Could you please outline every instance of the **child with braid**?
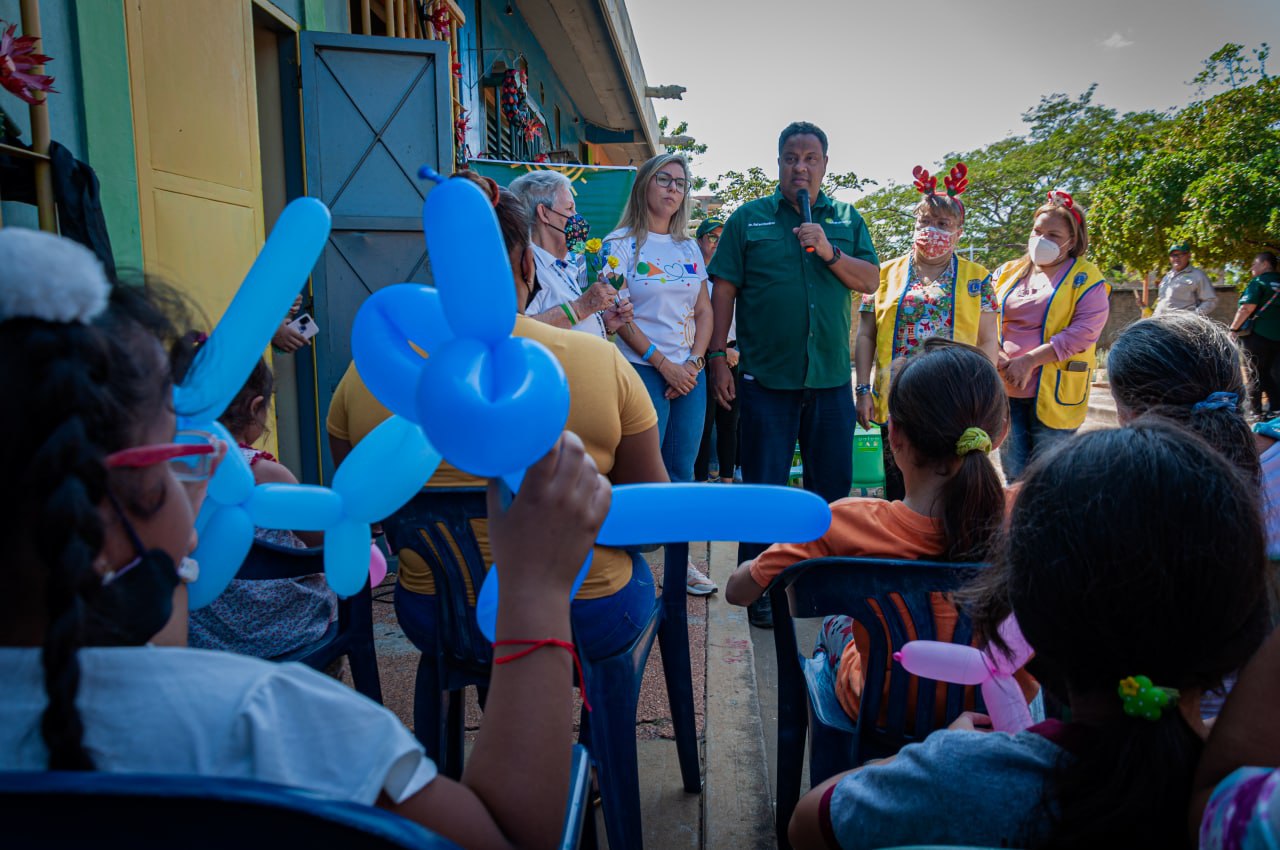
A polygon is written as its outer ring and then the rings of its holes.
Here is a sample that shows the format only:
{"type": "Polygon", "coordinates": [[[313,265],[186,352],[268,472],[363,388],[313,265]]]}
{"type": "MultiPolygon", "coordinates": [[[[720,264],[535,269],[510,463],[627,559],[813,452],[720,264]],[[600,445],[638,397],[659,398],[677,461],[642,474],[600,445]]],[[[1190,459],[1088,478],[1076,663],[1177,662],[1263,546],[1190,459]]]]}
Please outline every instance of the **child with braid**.
{"type": "Polygon", "coordinates": [[[505,569],[496,638],[534,651],[505,651],[513,663],[494,665],[484,722],[461,783],[440,776],[414,737],[388,710],[310,668],[225,653],[148,643],[172,616],[181,634],[186,611],[177,566],[195,548],[194,517],[220,449],[212,440],[174,432],[173,371],[164,346],[176,338],[153,286],[112,286],[88,249],[48,234],[11,227],[0,231],[0,397],[14,414],[0,419],[0,564],[5,587],[0,607],[0,771],[86,770],[207,775],[289,784],[328,798],[385,806],[466,847],[550,847],[558,841],[568,792],[573,672],[569,607],[571,584],[610,506],[610,489],[576,436],[567,434],[530,470],[508,509],[490,489],[492,547],[505,569]]]}
{"type": "Polygon", "coordinates": [[[1026,848],[1189,847],[1188,813],[1196,767],[1207,731],[1200,715],[1200,696],[1241,665],[1258,647],[1266,628],[1264,535],[1256,485],[1204,441],[1169,419],[1147,415],[1120,429],[1082,433],[1034,462],[1026,473],[992,568],[982,572],[966,596],[978,629],[990,636],[1012,612],[1037,657],[1063,685],[1054,695],[1070,706],[1070,723],[1048,720],[1017,734],[975,731],[969,717],[902,750],[894,758],[831,778],[812,789],[801,801],[789,825],[792,844],[801,848],[853,848],[924,844],[1001,846],[1026,848]]]}

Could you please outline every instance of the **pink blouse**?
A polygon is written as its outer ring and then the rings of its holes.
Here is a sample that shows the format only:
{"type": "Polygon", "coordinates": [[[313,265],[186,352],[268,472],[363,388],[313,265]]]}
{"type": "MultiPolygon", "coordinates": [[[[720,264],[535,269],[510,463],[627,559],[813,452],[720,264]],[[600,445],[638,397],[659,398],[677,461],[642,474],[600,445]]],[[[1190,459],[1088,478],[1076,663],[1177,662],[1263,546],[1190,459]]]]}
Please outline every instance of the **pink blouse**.
{"type": "MultiPolygon", "coordinates": [[[[1054,283],[1042,278],[1032,285],[1027,276],[1019,280],[1004,301],[1002,322],[1003,350],[1011,359],[1040,346],[1044,341],[1044,320],[1055,289],[1054,283]]],[[[1099,339],[1109,315],[1109,300],[1105,286],[1095,286],[1081,298],[1067,327],[1046,341],[1053,347],[1056,361],[1062,361],[1082,352],[1099,339]]],[[[1039,369],[1033,371],[1025,389],[1019,390],[1007,387],[1010,397],[1027,398],[1035,397],[1039,369]]],[[[1063,271],[1063,277],[1070,271],[1069,267],[1063,271]]]]}

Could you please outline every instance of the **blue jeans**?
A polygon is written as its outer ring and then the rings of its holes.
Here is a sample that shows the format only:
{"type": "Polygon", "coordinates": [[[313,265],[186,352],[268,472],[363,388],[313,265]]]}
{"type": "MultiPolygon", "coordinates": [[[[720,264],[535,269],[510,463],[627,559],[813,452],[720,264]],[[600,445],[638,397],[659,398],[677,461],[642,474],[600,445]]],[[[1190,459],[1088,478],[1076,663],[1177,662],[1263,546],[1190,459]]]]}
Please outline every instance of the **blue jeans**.
{"type": "Polygon", "coordinates": [[[706,413],[706,384],[705,373],[699,373],[696,386],[689,394],[668,400],[664,396],[668,384],[655,367],[633,363],[657,411],[659,436],[663,460],[670,480],[674,482],[693,482],[693,469],[700,445],[706,413]]]}
{"type": "MultiPolygon", "coordinates": [[[[799,441],[804,470],[803,487],[830,502],[849,496],[852,485],[853,441],[856,416],[851,381],[831,389],[772,390],[762,386],[744,372],[737,380],[737,396],[740,400],[739,449],[744,483],[787,485],[795,447],[799,441]]],[[[739,547],[739,561],[756,557],[766,546],[759,544],[744,544],[739,547]]]]}
{"type": "Polygon", "coordinates": [[[1008,483],[1016,481],[1031,462],[1054,446],[1075,434],[1077,429],[1055,429],[1042,424],[1036,414],[1036,398],[1010,398],[1010,428],[1008,436],[999,450],[1001,463],[1008,483]]]}
{"type": "MultiPolygon", "coordinates": [[[[635,640],[653,612],[656,597],[652,572],[642,555],[632,553],[632,577],[628,584],[612,595],[595,599],[575,600],[571,603],[571,620],[576,643],[586,658],[595,661],[609,657],[623,650],[635,640]]],[[[425,653],[436,653],[436,599],[434,595],[415,593],[398,584],[395,588],[395,612],[401,629],[416,648],[425,653]]]]}

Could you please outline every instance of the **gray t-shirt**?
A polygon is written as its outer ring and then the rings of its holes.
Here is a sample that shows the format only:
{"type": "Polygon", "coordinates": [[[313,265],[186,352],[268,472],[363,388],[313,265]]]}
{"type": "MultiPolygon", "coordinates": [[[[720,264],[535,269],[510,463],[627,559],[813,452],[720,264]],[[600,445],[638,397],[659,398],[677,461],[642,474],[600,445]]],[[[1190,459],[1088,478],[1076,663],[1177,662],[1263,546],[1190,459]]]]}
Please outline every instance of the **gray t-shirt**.
{"type": "Polygon", "coordinates": [[[831,794],[829,812],[832,829],[843,850],[929,844],[1020,847],[1044,837],[1049,825],[1040,809],[1044,788],[1065,750],[1044,736],[1028,730],[1017,734],[940,730],[928,736],[923,742],[905,747],[888,763],[868,766],[842,779],[831,794]]]}

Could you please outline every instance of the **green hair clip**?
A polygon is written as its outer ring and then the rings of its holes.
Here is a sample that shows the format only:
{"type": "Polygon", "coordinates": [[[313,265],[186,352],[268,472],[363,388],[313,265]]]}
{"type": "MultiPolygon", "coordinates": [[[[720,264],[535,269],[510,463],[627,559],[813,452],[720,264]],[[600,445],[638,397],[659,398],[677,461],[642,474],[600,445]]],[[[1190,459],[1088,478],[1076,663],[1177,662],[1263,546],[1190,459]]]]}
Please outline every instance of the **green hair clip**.
{"type": "Polygon", "coordinates": [[[1154,685],[1148,677],[1140,675],[1127,677],[1121,680],[1118,687],[1118,693],[1122,702],[1124,713],[1132,717],[1139,717],[1151,721],[1157,721],[1162,717],[1164,710],[1178,701],[1181,693],[1175,689],[1161,687],[1154,685]]]}

